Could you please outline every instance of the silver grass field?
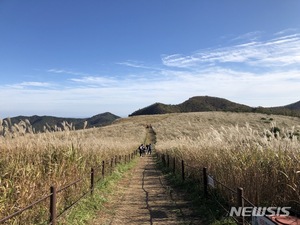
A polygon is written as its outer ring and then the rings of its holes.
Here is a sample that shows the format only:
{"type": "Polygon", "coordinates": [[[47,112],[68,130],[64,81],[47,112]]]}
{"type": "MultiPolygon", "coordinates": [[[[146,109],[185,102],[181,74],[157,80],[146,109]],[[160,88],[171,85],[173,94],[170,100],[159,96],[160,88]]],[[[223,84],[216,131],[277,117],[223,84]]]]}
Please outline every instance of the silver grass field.
{"type": "MultiPolygon", "coordinates": [[[[156,134],[155,150],[158,152],[167,153],[182,159],[190,165],[198,168],[207,167],[210,174],[231,188],[244,187],[245,197],[255,204],[264,205],[286,205],[293,201],[300,202],[299,188],[300,184],[300,118],[260,114],[219,112],[200,112],[198,113],[187,113],[129,117],[117,120],[111,125],[99,128],[40,133],[24,132],[24,128],[15,129],[13,134],[0,135],[0,169],[1,173],[0,182],[0,219],[22,208],[49,193],[49,188],[53,185],[61,187],[87,174],[93,166],[100,165],[102,161],[118,155],[124,155],[130,153],[146,140],[146,126],[151,124],[156,134]]],[[[22,221],[38,224],[43,219],[47,220],[48,210],[46,204],[22,214],[22,221]]],[[[65,193],[65,199],[76,194],[76,190],[65,193]]]]}

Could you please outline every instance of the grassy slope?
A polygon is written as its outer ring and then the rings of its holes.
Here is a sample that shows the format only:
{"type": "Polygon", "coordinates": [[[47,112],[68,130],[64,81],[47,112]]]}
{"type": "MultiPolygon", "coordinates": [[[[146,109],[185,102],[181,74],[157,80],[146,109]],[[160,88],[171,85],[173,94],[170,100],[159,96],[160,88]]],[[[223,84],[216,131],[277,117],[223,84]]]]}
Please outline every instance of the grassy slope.
{"type": "MultiPolygon", "coordinates": [[[[233,126],[238,125],[244,126],[247,122],[252,128],[264,128],[268,129],[274,124],[279,127],[286,128],[290,128],[298,124],[299,126],[300,119],[296,117],[277,115],[257,113],[245,113],[223,112],[200,112],[178,113],[174,113],[158,115],[142,115],[119,119],[114,123],[122,123],[127,122],[143,124],[152,124],[153,126],[160,125],[162,121],[167,121],[171,125],[178,126],[178,124],[184,124],[189,123],[192,127],[193,123],[197,124],[201,124],[201,129],[210,129],[210,126],[214,126],[219,127],[233,125],[233,126]]],[[[165,129],[168,129],[167,123],[165,129]]]]}
{"type": "MultiPolygon", "coordinates": [[[[204,131],[209,131],[213,127],[218,128],[222,131],[222,127],[239,125],[240,127],[249,126],[254,129],[269,129],[275,125],[283,129],[288,129],[294,126],[298,129],[300,129],[300,119],[292,117],[273,115],[269,115],[253,113],[242,113],[220,112],[197,112],[195,113],[176,113],[160,115],[136,116],[117,120],[114,124],[142,124],[144,125],[151,124],[157,132],[158,129],[162,134],[157,135],[167,135],[171,133],[170,127],[168,130],[168,125],[173,127],[182,128],[181,132],[183,132],[174,138],[179,138],[185,132],[187,132],[184,125],[189,124],[189,129],[191,130],[191,134],[204,131]],[[194,127],[195,124],[201,124],[201,126],[194,127]]],[[[192,192],[192,182],[185,186],[183,184],[182,188],[188,188],[189,191],[198,202],[198,206],[200,211],[203,210],[202,213],[208,213],[207,217],[209,217],[208,221],[212,221],[216,219],[220,219],[224,214],[219,211],[219,213],[211,213],[214,211],[219,209],[215,202],[208,200],[192,192]],[[210,208],[209,212],[206,210],[210,208]]],[[[175,181],[174,185],[178,185],[175,181]]],[[[162,141],[160,138],[158,142],[162,141]]]]}
{"type": "MultiPolygon", "coordinates": [[[[212,126],[219,129],[223,127],[239,124],[241,127],[248,123],[250,127],[257,129],[269,129],[274,124],[282,129],[288,129],[295,125],[295,129],[300,129],[300,118],[282,116],[247,113],[213,112],[202,112],[198,113],[179,113],[159,115],[143,116],[136,116],[117,120],[110,126],[102,128],[103,135],[98,132],[101,130],[95,129],[89,129],[83,132],[76,131],[74,134],[78,134],[74,136],[74,140],[69,138],[68,136],[54,140],[67,139],[71,139],[65,144],[67,153],[68,152],[72,142],[78,142],[77,145],[82,147],[83,151],[89,150],[90,146],[95,146],[94,142],[89,141],[86,148],[85,144],[82,144],[83,140],[87,139],[86,135],[91,136],[93,141],[99,141],[99,147],[104,144],[100,141],[109,139],[113,140],[120,139],[120,135],[124,137],[124,131],[129,131],[122,140],[128,140],[131,134],[134,138],[142,130],[144,125],[151,124],[157,133],[158,139],[158,146],[162,144],[165,141],[159,137],[167,135],[170,140],[175,139],[177,144],[181,142],[179,138],[188,135],[199,134],[199,132],[210,131],[212,126]],[[173,128],[180,130],[177,134],[170,129],[173,128]],[[139,127],[139,129],[128,130],[128,127],[139,127]],[[123,133],[116,133],[116,128],[123,131],[123,133]],[[79,133],[86,134],[81,136],[79,133]],[[77,136],[80,136],[79,140],[77,136]]],[[[29,154],[31,148],[30,143],[27,138],[24,142],[24,145],[29,146],[29,149],[24,149],[19,157],[24,163],[24,155],[27,154],[29,158],[35,161],[34,157],[39,153],[33,152],[31,157],[29,154]]],[[[13,140],[8,140],[0,139],[2,147],[9,146],[16,151],[17,149],[11,142],[21,141],[19,139],[13,140]]],[[[20,168],[28,168],[24,165],[17,169],[12,163],[10,167],[4,164],[2,169],[14,168],[18,171],[24,171],[20,168]]],[[[38,146],[37,139],[34,138],[33,142],[38,148],[40,152],[42,148],[38,146]]],[[[14,176],[9,170],[4,171],[4,174],[10,174],[14,176]]],[[[39,165],[32,164],[30,160],[29,165],[32,167],[36,167],[39,165]]],[[[26,180],[30,181],[30,185],[33,183],[31,178],[27,178],[26,180]]],[[[49,144],[45,144],[45,149],[49,148],[49,144]]],[[[21,184],[22,189],[25,189],[25,185],[21,184]]],[[[59,150],[60,146],[55,147],[55,149],[59,150]]],[[[3,163],[5,162],[5,157],[2,158],[3,163]]],[[[107,145],[113,145],[110,141],[107,145]]],[[[9,155],[8,155],[8,159],[13,158],[9,155]]],[[[73,133],[68,133],[71,137],[73,133]]],[[[46,138],[47,142],[49,142],[49,138],[46,138]]],[[[4,182],[6,177],[2,177],[4,182]]],[[[64,177],[62,181],[67,180],[64,177]]],[[[37,177],[34,173],[32,176],[37,177]]],[[[35,195],[32,200],[36,199],[35,195]]],[[[49,153],[45,153],[45,157],[49,153]]]]}

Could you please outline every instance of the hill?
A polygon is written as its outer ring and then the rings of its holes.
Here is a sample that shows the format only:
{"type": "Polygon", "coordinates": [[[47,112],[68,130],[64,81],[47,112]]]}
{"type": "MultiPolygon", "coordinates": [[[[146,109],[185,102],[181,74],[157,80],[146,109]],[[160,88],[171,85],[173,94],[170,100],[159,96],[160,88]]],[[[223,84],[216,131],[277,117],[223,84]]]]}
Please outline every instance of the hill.
{"type": "Polygon", "coordinates": [[[87,121],[87,125],[86,128],[97,127],[98,127],[110,124],[115,120],[121,117],[115,115],[108,112],[105,113],[99,114],[98,114],[89,118],[65,118],[61,117],[45,116],[36,116],[38,115],[30,116],[19,116],[10,118],[11,122],[11,124],[17,124],[21,121],[25,121],[28,120],[36,132],[41,132],[44,130],[44,126],[45,126],[49,129],[54,129],[54,127],[57,127],[63,129],[63,126],[67,124],[70,125],[76,129],[83,129],[84,125],[84,122],[87,121]]]}
{"type": "Polygon", "coordinates": [[[151,105],[144,108],[138,110],[129,115],[129,116],[142,115],[148,115],[161,114],[172,113],[181,112],[180,107],[177,105],[168,105],[160,103],[155,103],[151,105]]]}
{"type": "Polygon", "coordinates": [[[193,97],[182,103],[179,106],[182,112],[192,112],[213,111],[223,111],[242,112],[251,112],[252,108],[248,106],[232,102],[226,99],[214,97],[204,96],[202,97],[193,97]]]}
{"type": "Polygon", "coordinates": [[[232,102],[228,100],[221,98],[206,96],[197,96],[193,97],[182,103],[177,105],[167,105],[160,103],[156,103],[147,107],[138,110],[132,113],[130,116],[143,115],[159,114],[172,113],[193,112],[216,111],[221,111],[244,112],[250,112],[253,110],[251,107],[244,105],[232,102]]]}
{"type": "Polygon", "coordinates": [[[291,110],[300,110],[300,101],[298,101],[298,102],[284,106],[284,108],[287,108],[291,110]]]}
{"type": "Polygon", "coordinates": [[[300,101],[295,103],[284,106],[274,107],[252,107],[245,105],[233,102],[223,98],[212,97],[208,96],[197,96],[193,97],[182,103],[177,105],[168,105],[160,103],[156,103],[146,107],[138,110],[134,112],[128,116],[145,115],[163,114],[170,113],[198,112],[211,111],[216,111],[239,112],[251,112],[268,114],[283,115],[300,117],[300,101]]]}
{"type": "Polygon", "coordinates": [[[300,117],[300,101],[298,101],[298,102],[283,106],[273,107],[260,107],[254,108],[253,112],[255,112],[269,114],[284,115],[289,116],[300,117]]]}

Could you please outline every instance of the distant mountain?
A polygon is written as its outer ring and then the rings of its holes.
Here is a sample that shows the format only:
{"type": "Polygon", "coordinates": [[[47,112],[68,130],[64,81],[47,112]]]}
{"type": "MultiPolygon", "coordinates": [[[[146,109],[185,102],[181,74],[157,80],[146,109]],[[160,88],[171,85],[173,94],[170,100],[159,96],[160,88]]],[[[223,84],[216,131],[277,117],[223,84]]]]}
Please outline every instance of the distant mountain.
{"type": "Polygon", "coordinates": [[[298,101],[298,102],[283,106],[273,107],[260,107],[254,108],[254,112],[270,114],[273,114],[291,116],[300,117],[300,101],[298,101]]]}
{"type": "Polygon", "coordinates": [[[298,102],[284,106],[284,108],[287,108],[291,110],[300,110],[300,101],[298,101],[298,102]]]}
{"type": "Polygon", "coordinates": [[[90,118],[86,119],[88,125],[88,129],[90,127],[97,127],[106,125],[110,124],[117,119],[121,118],[120,117],[115,115],[108,112],[105,113],[99,114],[98,114],[90,118]]]}
{"type": "Polygon", "coordinates": [[[49,128],[60,127],[62,128],[64,123],[72,124],[75,128],[76,130],[79,129],[83,129],[84,123],[87,120],[87,124],[86,128],[97,127],[98,127],[110,124],[115,120],[121,117],[115,115],[108,112],[105,113],[99,114],[89,118],[65,118],[61,117],[45,116],[36,116],[38,115],[30,116],[19,116],[10,118],[12,124],[18,124],[21,120],[23,121],[28,120],[36,132],[42,132],[44,128],[44,126],[48,126],[49,128]]]}
{"type": "Polygon", "coordinates": [[[232,102],[228,100],[221,98],[206,96],[197,96],[193,97],[182,103],[177,105],[167,105],[160,103],[156,103],[147,107],[138,110],[132,113],[130,116],[140,115],[159,114],[170,113],[191,112],[214,111],[223,111],[246,112],[251,112],[252,108],[248,106],[232,102]]]}
{"type": "Polygon", "coordinates": [[[253,112],[269,114],[277,114],[282,115],[295,116],[300,117],[300,101],[289,105],[277,107],[251,107],[246,105],[235,103],[223,98],[212,97],[208,96],[197,96],[193,97],[182,103],[177,105],[168,105],[160,103],[156,103],[146,107],[138,110],[128,116],[145,115],[158,114],[173,113],[192,112],[215,111],[243,112],[253,112]]]}
{"type": "Polygon", "coordinates": [[[251,107],[244,105],[232,102],[226,99],[214,97],[206,96],[200,96],[196,97],[193,97],[182,103],[178,105],[180,108],[182,112],[189,112],[210,111],[224,111],[243,112],[249,112],[253,109],[251,107]]]}
{"type": "Polygon", "coordinates": [[[129,115],[129,116],[142,115],[163,114],[168,113],[182,112],[180,110],[180,107],[177,105],[168,105],[160,103],[155,103],[151,105],[144,108],[138,110],[129,115]]]}

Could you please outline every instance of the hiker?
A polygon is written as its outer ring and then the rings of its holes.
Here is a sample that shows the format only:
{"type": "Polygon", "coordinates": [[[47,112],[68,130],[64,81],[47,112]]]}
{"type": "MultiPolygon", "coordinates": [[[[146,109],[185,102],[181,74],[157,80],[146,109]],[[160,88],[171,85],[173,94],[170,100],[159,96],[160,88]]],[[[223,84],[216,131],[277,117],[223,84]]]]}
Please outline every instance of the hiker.
{"type": "Polygon", "coordinates": [[[139,152],[141,158],[144,152],[144,146],[142,143],[139,147],[139,152]]]}
{"type": "Polygon", "coordinates": [[[150,143],[147,148],[148,153],[150,156],[152,151],[152,147],[151,143],[150,143]]]}

